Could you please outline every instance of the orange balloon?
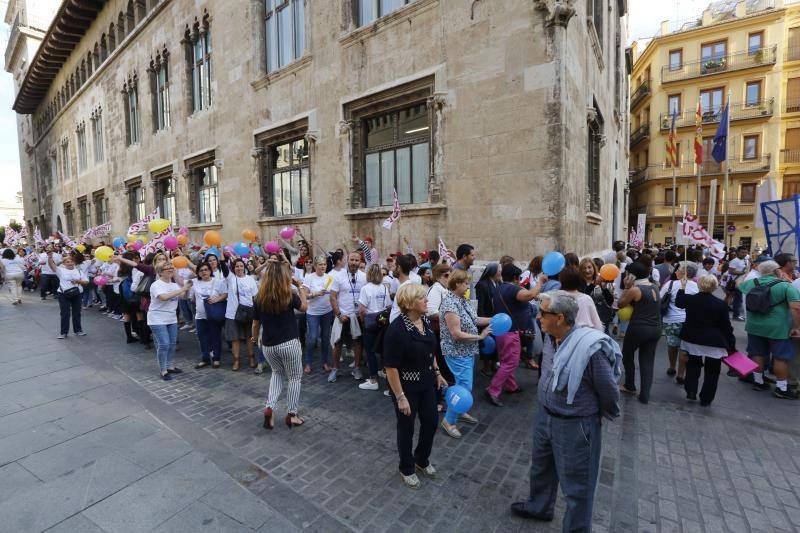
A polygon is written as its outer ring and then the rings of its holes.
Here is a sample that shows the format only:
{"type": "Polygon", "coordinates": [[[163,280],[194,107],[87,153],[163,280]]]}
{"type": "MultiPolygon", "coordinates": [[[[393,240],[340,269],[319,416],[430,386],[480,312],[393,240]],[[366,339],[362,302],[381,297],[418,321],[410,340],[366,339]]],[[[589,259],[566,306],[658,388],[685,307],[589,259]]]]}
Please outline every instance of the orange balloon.
{"type": "Polygon", "coordinates": [[[250,242],[254,242],[257,240],[257,236],[255,232],[254,231],[249,229],[246,229],[242,231],[242,236],[245,240],[250,242]]]}
{"type": "Polygon", "coordinates": [[[189,261],[183,256],[177,256],[171,259],[171,261],[174,267],[179,269],[188,267],[189,261]]]}
{"type": "Polygon", "coordinates": [[[619,268],[615,264],[609,263],[603,265],[600,269],[599,273],[601,278],[606,281],[615,281],[619,273],[619,268]]]}
{"type": "Polygon", "coordinates": [[[208,230],[204,235],[203,239],[205,243],[209,246],[217,246],[221,245],[221,237],[218,232],[213,230],[208,230]]]}
{"type": "Polygon", "coordinates": [[[188,239],[187,235],[181,234],[180,233],[177,237],[178,242],[181,246],[185,245],[188,241],[188,239]]]}

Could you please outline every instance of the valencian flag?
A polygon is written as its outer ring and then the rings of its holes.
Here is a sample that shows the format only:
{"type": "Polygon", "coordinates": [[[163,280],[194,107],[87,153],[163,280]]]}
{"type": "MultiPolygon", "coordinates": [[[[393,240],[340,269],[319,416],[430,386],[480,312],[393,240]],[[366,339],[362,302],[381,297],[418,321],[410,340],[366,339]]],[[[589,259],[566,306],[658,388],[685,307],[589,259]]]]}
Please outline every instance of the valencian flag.
{"type": "Polygon", "coordinates": [[[694,142],[695,158],[695,162],[697,165],[701,165],[703,161],[703,151],[702,128],[702,118],[700,102],[698,101],[696,112],[696,132],[694,142]]]}
{"type": "Polygon", "coordinates": [[[720,121],[719,126],[713,140],[712,156],[717,163],[721,163],[727,158],[726,154],[727,150],[727,140],[729,124],[729,105],[727,102],[720,121]]]}
{"type": "Polygon", "coordinates": [[[671,126],[666,146],[666,150],[670,166],[675,167],[677,166],[677,161],[676,132],[676,120],[677,110],[674,110],[672,116],[671,126]]]}

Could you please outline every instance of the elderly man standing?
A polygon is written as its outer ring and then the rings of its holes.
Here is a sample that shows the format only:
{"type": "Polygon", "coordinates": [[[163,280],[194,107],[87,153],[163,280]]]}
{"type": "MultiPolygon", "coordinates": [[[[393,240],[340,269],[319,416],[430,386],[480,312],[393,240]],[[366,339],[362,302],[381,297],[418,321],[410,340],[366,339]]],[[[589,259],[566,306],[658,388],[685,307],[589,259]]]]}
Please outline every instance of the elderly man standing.
{"type": "Polygon", "coordinates": [[[538,389],[539,409],[534,426],[532,460],[530,472],[530,497],[526,500],[513,503],[511,507],[513,513],[526,518],[545,521],[552,521],[559,482],[566,504],[566,511],[561,525],[564,532],[591,531],[593,500],[598,476],[601,453],[601,417],[612,419],[619,415],[619,398],[618,381],[621,374],[621,353],[616,342],[602,332],[586,327],[574,327],[579,305],[568,292],[557,290],[542,294],[538,317],[543,331],[554,338],[557,349],[554,354],[546,356],[538,389]]]}
{"type": "Polygon", "coordinates": [[[758,365],[758,369],[752,374],[753,386],[754,390],[767,390],[771,387],[764,382],[763,370],[771,355],[777,384],[772,394],[777,398],[794,400],[798,398],[798,393],[788,389],[789,365],[795,356],[794,348],[790,339],[790,333],[800,334],[800,292],[791,284],[783,279],[777,262],[768,260],[758,264],[758,270],[761,275],[758,279],[745,281],[738,288],[746,297],[747,321],[745,327],[748,337],[747,350],[750,357],[758,365]]]}

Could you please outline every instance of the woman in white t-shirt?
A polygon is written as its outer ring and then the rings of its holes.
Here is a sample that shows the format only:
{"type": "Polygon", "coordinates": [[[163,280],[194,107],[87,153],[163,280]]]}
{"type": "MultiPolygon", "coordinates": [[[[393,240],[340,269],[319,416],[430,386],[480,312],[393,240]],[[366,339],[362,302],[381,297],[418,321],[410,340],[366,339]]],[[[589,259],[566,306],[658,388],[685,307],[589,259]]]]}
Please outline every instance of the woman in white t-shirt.
{"type": "Polygon", "coordinates": [[[162,379],[166,381],[172,380],[172,375],[182,373],[180,369],[174,367],[173,362],[178,332],[176,312],[179,298],[187,293],[191,288],[192,284],[191,280],[184,283],[182,279],[175,274],[175,267],[169,262],[159,264],[156,268],[157,280],[153,282],[150,288],[150,302],[147,314],[147,324],[151,329],[156,345],[156,354],[162,379]],[[183,284],[183,288],[177,283],[176,279],[183,284]]]}
{"type": "Polygon", "coordinates": [[[305,276],[302,287],[307,297],[308,307],[305,314],[307,323],[305,350],[304,373],[309,375],[312,371],[312,363],[314,350],[318,339],[321,339],[321,358],[325,372],[330,372],[329,360],[331,347],[329,342],[333,320],[333,313],[329,295],[329,290],[333,281],[332,273],[326,273],[327,262],[325,256],[319,255],[314,260],[314,271],[305,276]]]}
{"type": "Polygon", "coordinates": [[[195,366],[196,370],[211,365],[215,368],[219,368],[222,351],[222,322],[208,320],[205,309],[205,302],[207,301],[212,304],[223,300],[227,291],[227,284],[217,278],[212,277],[211,267],[206,263],[202,263],[196,270],[197,279],[192,286],[192,297],[195,303],[195,325],[201,352],[201,361],[195,366]]]}
{"type": "Polygon", "coordinates": [[[2,251],[2,263],[5,270],[5,281],[9,286],[11,294],[12,304],[15,305],[22,303],[21,297],[22,289],[22,282],[24,278],[25,266],[24,259],[16,255],[12,249],[9,248],[2,251]]]}
{"type": "Polygon", "coordinates": [[[379,368],[375,352],[375,344],[379,328],[377,322],[378,314],[391,306],[392,302],[388,287],[383,284],[383,275],[380,266],[376,263],[372,263],[367,270],[367,283],[361,288],[358,300],[359,308],[359,315],[365,324],[362,334],[362,346],[365,351],[370,377],[358,386],[363,390],[379,390],[378,379],[379,368]]]}
{"type": "Polygon", "coordinates": [[[57,294],[60,310],[60,330],[59,339],[64,339],[68,335],[70,318],[72,317],[73,331],[76,336],[85,336],[81,324],[81,299],[82,287],[86,285],[88,281],[77,267],[72,255],[64,255],[59,266],[55,264],[52,251],[47,251],[48,266],[56,274],[59,284],[57,294]]]}
{"type": "Polygon", "coordinates": [[[225,338],[232,344],[233,362],[232,370],[237,372],[240,368],[240,351],[241,343],[246,342],[250,368],[256,368],[253,344],[249,342],[252,329],[252,317],[253,299],[258,291],[258,286],[255,280],[247,274],[245,262],[240,258],[233,260],[233,271],[227,276],[227,300],[225,328],[225,338]],[[239,305],[251,308],[249,320],[240,321],[235,319],[239,305]]]}

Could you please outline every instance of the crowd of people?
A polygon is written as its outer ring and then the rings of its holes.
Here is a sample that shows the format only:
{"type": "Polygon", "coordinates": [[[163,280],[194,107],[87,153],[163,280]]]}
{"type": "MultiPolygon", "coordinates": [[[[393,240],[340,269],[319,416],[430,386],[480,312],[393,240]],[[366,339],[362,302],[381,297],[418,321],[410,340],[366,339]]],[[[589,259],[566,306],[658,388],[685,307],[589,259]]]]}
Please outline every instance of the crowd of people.
{"type": "Polygon", "coordinates": [[[567,501],[564,530],[590,525],[600,454],[600,419],[617,417],[619,393],[634,394],[643,405],[650,402],[657,346],[663,335],[667,349],[668,375],[685,388],[686,399],[708,407],[715,398],[722,360],[738,351],[731,321],[745,320],[748,355],[758,368],[740,378],[758,391],[771,389],[777,399],[796,399],[800,337],[800,289],[796,257],[784,253],[772,257],[740,248],[720,259],[698,246],[636,248],[619,241],[601,258],[564,253],[558,270],[546,273],[547,256],[534,257],[523,271],[510,255],[478,266],[476,248],[464,243],[442,258],[438,250],[379,254],[371,237],[353,237],[353,249],[324,250],[298,233],[298,240],[283,241],[283,249],[268,253],[256,245],[240,256],[208,246],[157,251],[144,255],[121,246],[107,262],[95,258],[88,244],[82,252],[59,244],[2,250],[2,275],[14,305],[22,303],[21,290],[38,291],[42,300],[55,295],[60,307],[59,338],[84,334],[80,314],[93,307],[121,324],[120,337],[155,351],[158,375],[167,382],[183,372],[173,361],[179,328],[196,335],[199,354],[194,368],[241,370],[245,363],[254,373],[272,371],[262,427],[272,431],[278,402],[285,386],[287,393],[286,427],[292,428],[306,423],[300,415],[302,376],[322,370],[331,384],[341,378],[345,352],[353,353],[350,375],[361,391],[383,391],[392,399],[396,416],[400,475],[405,486],[419,488],[419,476],[436,477],[430,457],[437,426],[450,438],[463,438],[459,424],[478,424],[478,418],[449,404],[444,391],[454,385],[472,392],[476,371],[491,380],[482,393],[487,403],[502,409],[506,396],[522,392],[516,378],[520,368],[538,371],[538,415],[535,423],[530,498],[512,505],[513,513],[533,519],[551,520],[559,483],[567,501]],[[503,313],[511,320],[507,331],[494,331],[493,318],[503,313]],[[416,418],[420,421],[418,443],[413,445],[416,418]],[[579,475],[580,467],[587,467],[590,477],[579,475]]]}

